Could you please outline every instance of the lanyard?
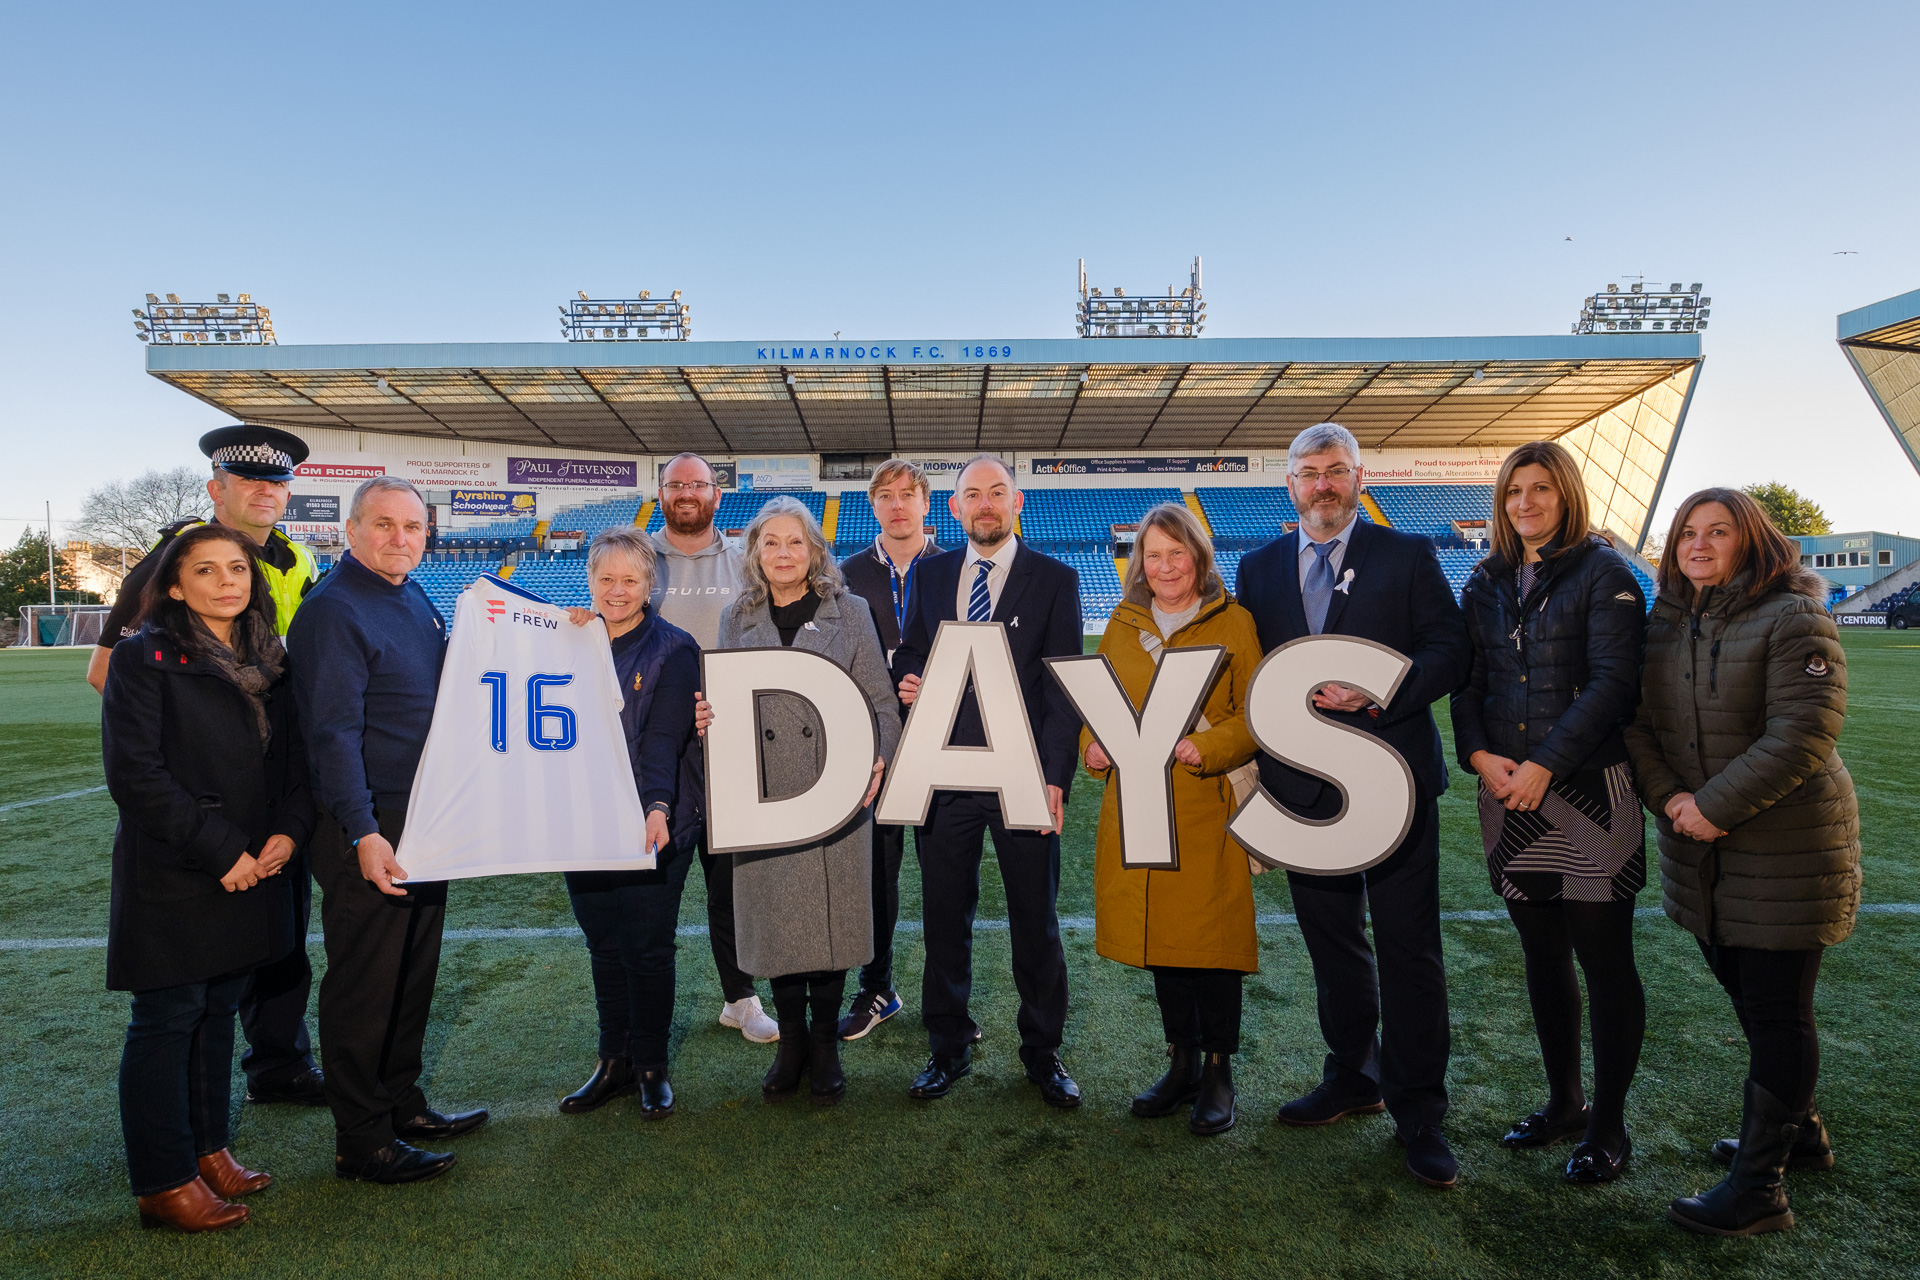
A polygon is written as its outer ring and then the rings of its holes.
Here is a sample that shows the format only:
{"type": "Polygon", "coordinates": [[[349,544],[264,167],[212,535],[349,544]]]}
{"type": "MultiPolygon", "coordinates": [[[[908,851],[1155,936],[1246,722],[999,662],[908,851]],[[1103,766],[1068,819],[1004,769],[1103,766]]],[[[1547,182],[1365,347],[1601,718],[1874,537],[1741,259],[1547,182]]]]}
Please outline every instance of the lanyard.
{"type": "Polygon", "coordinates": [[[893,563],[876,540],[873,552],[886,569],[892,598],[892,605],[896,622],[896,634],[904,639],[906,618],[911,599],[913,580],[919,559],[925,554],[926,544],[910,561],[904,575],[896,573],[893,563]]]}

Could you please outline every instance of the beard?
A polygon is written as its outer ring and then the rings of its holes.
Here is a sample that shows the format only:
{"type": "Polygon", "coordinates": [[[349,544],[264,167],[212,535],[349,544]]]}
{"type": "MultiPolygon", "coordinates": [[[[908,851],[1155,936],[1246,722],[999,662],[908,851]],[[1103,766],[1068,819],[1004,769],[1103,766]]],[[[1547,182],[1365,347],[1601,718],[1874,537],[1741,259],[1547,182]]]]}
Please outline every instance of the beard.
{"type": "Polygon", "coordinates": [[[670,502],[663,511],[663,519],[669,531],[682,536],[691,536],[706,532],[711,526],[717,503],[693,502],[670,502]]]}
{"type": "Polygon", "coordinates": [[[1358,509],[1358,491],[1349,496],[1335,495],[1317,502],[1312,502],[1300,511],[1301,522],[1319,532],[1334,533],[1345,527],[1358,509]]]}
{"type": "Polygon", "coordinates": [[[980,549],[991,552],[1002,544],[1011,533],[1011,523],[1007,521],[999,521],[997,516],[986,519],[977,519],[965,526],[965,531],[970,542],[980,549]]]}

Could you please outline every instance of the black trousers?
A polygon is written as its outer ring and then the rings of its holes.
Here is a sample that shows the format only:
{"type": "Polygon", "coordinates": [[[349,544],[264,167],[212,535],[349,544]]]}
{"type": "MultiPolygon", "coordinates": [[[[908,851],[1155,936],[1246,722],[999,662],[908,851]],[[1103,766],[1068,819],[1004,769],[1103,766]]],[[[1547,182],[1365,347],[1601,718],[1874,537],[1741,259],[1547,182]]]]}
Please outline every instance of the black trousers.
{"type": "Polygon", "coordinates": [[[1239,970],[1149,965],[1167,1044],[1198,1048],[1204,1053],[1237,1054],[1242,1015],[1242,984],[1245,974],[1239,970]]]}
{"type": "Polygon", "coordinates": [[[688,852],[671,843],[659,850],[654,871],[578,871],[564,873],[572,907],[588,945],[599,1029],[598,1058],[627,1057],[644,1068],[667,1063],[676,987],[676,928],[682,894],[691,858],[688,852]]]}
{"type": "Polygon", "coordinates": [[[1068,999],[1067,975],[1056,908],[1060,851],[1058,835],[1008,829],[1002,824],[998,797],[993,793],[935,792],[926,825],[918,829],[916,848],[921,871],[926,958],[923,978],[922,1015],[933,1055],[956,1058],[966,1050],[977,1027],[970,1015],[972,929],[979,899],[979,871],[985,835],[991,834],[1007,899],[1014,980],[1021,1000],[1018,1019],[1023,1061],[1034,1051],[1051,1052],[1062,1044],[1068,999]]]}
{"type": "MultiPolygon", "coordinates": [[[[1288,873],[1297,919],[1313,965],[1319,1021],[1328,1049],[1322,1078],[1348,1095],[1382,1097],[1399,1126],[1439,1125],[1447,1109],[1446,1071],[1450,1049],[1450,1031],[1438,903],[1438,800],[1421,794],[1416,800],[1413,825],[1400,847],[1383,862],[1366,871],[1337,877],[1288,873]],[[1366,927],[1371,915],[1372,945],[1366,927]]],[[[1300,817],[1329,817],[1316,811],[1300,817]]]]}
{"type": "Polygon", "coordinates": [[[240,1064],[250,1083],[263,1086],[283,1082],[315,1066],[306,1019],[312,984],[312,971],[306,943],[311,917],[312,879],[306,850],[298,850],[281,873],[291,881],[294,901],[294,948],[284,957],[251,972],[238,1006],[240,1024],[249,1048],[241,1055],[240,1064]]]}
{"type": "Polygon", "coordinates": [[[706,852],[706,833],[703,825],[691,846],[698,851],[707,893],[706,904],[710,946],[725,1000],[730,1003],[756,995],[753,978],[742,970],[737,962],[735,923],[733,900],[733,860],[729,857],[718,857],[706,852]]]}
{"type": "Polygon", "coordinates": [[[871,894],[874,941],[873,959],[860,969],[859,990],[882,993],[894,991],[893,944],[899,909],[898,879],[903,860],[907,827],[878,823],[872,825],[871,894]]]}
{"type": "MultiPolygon", "coordinates": [[[[357,857],[339,824],[322,809],[310,850],[314,875],[322,891],[322,918],[328,967],[321,984],[318,1013],[328,1101],[335,1121],[337,1155],[360,1161],[394,1140],[396,1128],[429,1107],[417,1083],[423,1067],[423,1046],[437,974],[447,898],[447,882],[409,883],[404,898],[385,895],[361,875],[357,857]]],[[[404,825],[404,812],[383,810],[377,814],[381,834],[397,847],[404,825]]]]}
{"type": "Polygon", "coordinates": [[[1749,1045],[1749,1076],[1795,1112],[1805,1111],[1814,1101],[1819,1067],[1819,1046],[1812,1002],[1824,949],[1777,951],[1699,943],[1708,965],[1730,998],[1749,1045]]]}

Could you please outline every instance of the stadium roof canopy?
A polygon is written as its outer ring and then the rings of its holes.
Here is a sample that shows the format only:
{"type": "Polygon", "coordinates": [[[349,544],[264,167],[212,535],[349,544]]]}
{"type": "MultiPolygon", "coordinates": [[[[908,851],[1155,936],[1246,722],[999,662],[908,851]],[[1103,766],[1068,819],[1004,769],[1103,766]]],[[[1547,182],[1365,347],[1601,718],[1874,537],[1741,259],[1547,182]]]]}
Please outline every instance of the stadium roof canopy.
{"type": "Polygon", "coordinates": [[[689,449],[718,454],[1083,450],[1185,454],[1280,449],[1310,423],[1340,420],[1369,448],[1506,448],[1541,438],[1558,438],[1584,457],[1600,524],[1642,538],[1702,360],[1693,333],[1524,337],[1304,339],[1093,339],[752,342],[153,346],[146,352],[149,373],[242,420],[292,428],[323,427],[551,448],[659,454],[689,449]]]}
{"type": "Polygon", "coordinates": [[[1837,328],[1839,343],[1915,467],[1920,470],[1920,289],[1839,315],[1837,328]]]}

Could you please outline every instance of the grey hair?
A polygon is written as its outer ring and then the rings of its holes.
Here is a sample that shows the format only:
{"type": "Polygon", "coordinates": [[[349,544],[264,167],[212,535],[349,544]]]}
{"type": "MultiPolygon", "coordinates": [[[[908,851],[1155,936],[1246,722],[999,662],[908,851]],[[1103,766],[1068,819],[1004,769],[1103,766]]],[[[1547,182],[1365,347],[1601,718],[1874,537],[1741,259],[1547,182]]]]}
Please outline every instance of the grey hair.
{"type": "Polygon", "coordinates": [[[622,555],[628,557],[645,578],[650,589],[656,579],[657,559],[655,548],[650,538],[639,528],[629,525],[609,527],[598,533],[590,543],[587,556],[587,571],[590,582],[602,561],[609,555],[622,555]]]}
{"type": "Polygon", "coordinates": [[[365,480],[355,490],[350,501],[348,521],[359,523],[365,501],[374,493],[392,491],[408,493],[420,502],[424,512],[427,508],[426,501],[416,486],[405,478],[389,475],[381,475],[365,480]]]}
{"type": "Polygon", "coordinates": [[[1296,436],[1289,446],[1288,457],[1288,471],[1290,475],[1296,471],[1299,460],[1337,447],[1346,449],[1355,466],[1359,465],[1360,451],[1357,440],[1347,428],[1335,422],[1322,422],[1309,427],[1296,436]]]}
{"type": "Polygon", "coordinates": [[[815,593],[823,600],[844,592],[844,581],[820,525],[808,508],[792,497],[781,495],[768,499],[748,526],[743,537],[744,563],[743,599],[748,607],[756,607],[770,597],[770,586],[760,562],[758,548],[764,527],[771,520],[785,515],[799,520],[808,548],[807,578],[815,593]]]}

